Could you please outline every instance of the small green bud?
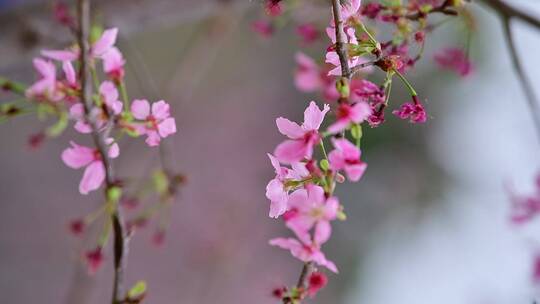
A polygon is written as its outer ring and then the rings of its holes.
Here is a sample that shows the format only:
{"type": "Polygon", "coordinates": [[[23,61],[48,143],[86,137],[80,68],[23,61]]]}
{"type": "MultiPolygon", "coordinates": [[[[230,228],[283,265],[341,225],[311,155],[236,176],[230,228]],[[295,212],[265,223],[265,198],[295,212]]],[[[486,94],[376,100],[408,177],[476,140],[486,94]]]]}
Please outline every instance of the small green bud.
{"type": "Polygon", "coordinates": [[[169,188],[169,182],[168,178],[166,174],[163,170],[156,170],[153,175],[153,181],[156,192],[160,194],[163,194],[167,192],[169,188]]]}
{"type": "Polygon", "coordinates": [[[138,281],[128,292],[127,297],[130,299],[135,299],[139,298],[145,294],[146,293],[147,285],[145,281],[138,281]]]}
{"type": "Polygon", "coordinates": [[[350,128],[351,136],[355,139],[359,139],[361,138],[363,134],[361,125],[359,124],[355,124],[350,128]]]}
{"type": "Polygon", "coordinates": [[[112,186],[107,189],[107,199],[111,202],[118,202],[120,199],[122,194],[122,190],[120,187],[116,186],[112,186]]]}
{"type": "Polygon", "coordinates": [[[337,90],[340,94],[341,98],[348,98],[350,93],[350,89],[349,86],[348,81],[346,78],[342,77],[336,83],[336,88],[337,90]]]}
{"type": "Polygon", "coordinates": [[[327,171],[329,168],[329,163],[327,159],[322,159],[320,162],[320,166],[323,171],[327,171]]]}

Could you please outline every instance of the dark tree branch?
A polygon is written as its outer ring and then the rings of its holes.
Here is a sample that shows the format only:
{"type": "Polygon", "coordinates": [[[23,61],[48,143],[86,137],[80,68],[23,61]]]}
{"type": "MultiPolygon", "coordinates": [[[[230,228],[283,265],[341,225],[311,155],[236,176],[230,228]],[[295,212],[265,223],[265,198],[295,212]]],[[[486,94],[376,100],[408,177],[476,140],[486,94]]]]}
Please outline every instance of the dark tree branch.
{"type": "Polygon", "coordinates": [[[335,28],[336,44],[336,52],[339,57],[341,68],[342,76],[350,80],[351,74],[350,69],[348,63],[348,54],[346,46],[347,41],[345,40],[346,36],[343,25],[343,21],[341,15],[341,9],[339,0],[332,0],[332,5],[334,21],[335,28]]]}
{"type": "Polygon", "coordinates": [[[527,76],[519,59],[513,35],[511,29],[511,18],[503,14],[502,20],[503,24],[504,34],[508,47],[513,66],[527,99],[533,119],[536,129],[537,136],[538,136],[540,140],[540,108],[539,110],[537,99],[535,95],[534,90],[527,76]]]}
{"type": "MultiPolygon", "coordinates": [[[[85,117],[92,127],[92,137],[105,168],[106,177],[105,180],[106,184],[105,195],[108,201],[108,190],[114,186],[114,176],[112,164],[108,154],[108,148],[105,140],[112,127],[112,119],[107,123],[106,130],[101,133],[99,132],[96,121],[92,114],[94,107],[92,96],[91,69],[89,40],[90,18],[90,4],[89,0],[77,0],[78,31],[77,36],[80,53],[80,67],[79,74],[82,92],[81,97],[85,112],[85,117]]],[[[118,304],[122,302],[123,290],[122,286],[123,282],[123,274],[126,261],[128,240],[125,234],[125,229],[120,210],[117,205],[111,216],[113,226],[114,242],[113,246],[114,250],[114,271],[112,304],[118,304]]]]}
{"type": "Polygon", "coordinates": [[[536,28],[540,30],[540,19],[526,11],[520,10],[508,4],[502,0],[478,0],[488,6],[499,14],[504,18],[516,18],[523,21],[536,28]]]}

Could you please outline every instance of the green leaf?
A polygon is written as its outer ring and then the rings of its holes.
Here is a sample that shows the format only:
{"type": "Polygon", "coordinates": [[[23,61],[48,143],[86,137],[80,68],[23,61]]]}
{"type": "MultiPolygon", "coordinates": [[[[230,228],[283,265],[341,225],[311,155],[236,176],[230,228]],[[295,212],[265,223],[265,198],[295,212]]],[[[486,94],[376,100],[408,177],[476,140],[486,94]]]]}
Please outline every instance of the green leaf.
{"type": "Polygon", "coordinates": [[[98,40],[101,36],[104,30],[102,26],[100,25],[92,25],[90,31],[89,35],[90,43],[92,43],[92,44],[98,40]]]}
{"type": "Polygon", "coordinates": [[[138,298],[142,296],[146,293],[147,286],[146,282],[141,280],[141,281],[136,282],[136,283],[128,292],[128,298],[130,299],[134,299],[138,298]]]}

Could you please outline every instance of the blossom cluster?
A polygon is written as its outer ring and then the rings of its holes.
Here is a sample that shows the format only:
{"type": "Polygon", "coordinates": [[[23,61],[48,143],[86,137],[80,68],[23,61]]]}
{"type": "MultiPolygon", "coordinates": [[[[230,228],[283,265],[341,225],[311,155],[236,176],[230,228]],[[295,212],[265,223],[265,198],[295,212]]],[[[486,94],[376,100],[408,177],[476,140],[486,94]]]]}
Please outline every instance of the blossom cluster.
{"type": "MultiPolygon", "coordinates": [[[[84,134],[95,132],[110,132],[110,127],[114,127],[121,131],[133,136],[147,135],[146,142],[149,146],[159,146],[160,140],[176,132],[175,118],[171,117],[169,104],[162,100],[151,104],[146,100],[135,100],[130,104],[125,91],[124,78],[125,72],[124,68],[125,60],[120,50],[115,46],[118,30],[114,28],[105,30],[101,36],[91,45],[89,58],[94,78],[94,85],[98,91],[93,100],[93,105],[90,109],[80,101],[81,85],[77,77],[74,65],[79,59],[79,51],[78,47],[62,50],[43,50],[41,53],[43,57],[34,59],[34,66],[38,74],[39,79],[26,90],[26,96],[30,99],[55,105],[60,104],[69,108],[69,116],[74,122],[74,130],[84,134]],[[107,79],[99,82],[96,70],[99,62],[107,79]],[[63,74],[58,76],[56,63],[61,66],[63,74]],[[119,90],[124,96],[121,102],[119,90]],[[89,120],[93,120],[93,127],[89,120]]],[[[105,170],[103,162],[97,149],[84,146],[72,142],[70,147],[64,150],[62,154],[62,159],[67,166],[76,169],[85,167],[83,177],[79,185],[80,194],[86,194],[99,188],[105,179],[105,170]]],[[[110,149],[109,158],[116,158],[119,154],[119,148],[112,136],[106,139],[110,149]]]]}
{"type": "MultiPolygon", "coordinates": [[[[82,218],[74,220],[70,223],[70,229],[73,234],[80,235],[88,225],[103,216],[108,215],[119,206],[128,209],[135,209],[141,196],[137,194],[122,196],[122,188],[126,184],[119,179],[107,180],[107,163],[120,156],[119,139],[126,135],[133,137],[146,136],[145,143],[151,147],[159,146],[162,139],[176,133],[176,120],[171,114],[170,105],[162,99],[152,103],[145,99],[129,100],[124,79],[126,59],[116,45],[118,29],[105,29],[99,37],[91,41],[87,61],[94,90],[90,101],[84,100],[81,79],[81,52],[78,43],[66,49],[54,50],[42,50],[41,55],[32,61],[38,77],[36,81],[23,91],[25,97],[38,108],[38,112],[53,112],[59,117],[56,126],[33,140],[36,147],[46,136],[58,136],[69,124],[69,120],[73,121],[73,127],[76,132],[83,134],[91,134],[94,140],[94,146],[81,145],[71,139],[69,147],[63,150],[60,157],[67,167],[85,170],[79,184],[79,192],[85,195],[99,188],[107,181],[106,190],[106,201],[102,208],[82,218]],[[102,138],[104,147],[98,145],[102,138]]],[[[166,203],[174,193],[175,185],[183,182],[183,177],[158,170],[151,176],[151,181],[161,201],[166,203]]],[[[104,259],[103,249],[109,238],[111,222],[105,217],[106,224],[96,247],[86,253],[85,257],[90,272],[94,273],[101,266],[104,259]]],[[[127,234],[142,226],[159,208],[153,206],[126,223],[127,234]]],[[[58,20],[70,28],[75,26],[66,8],[56,11],[58,20]]],[[[160,228],[154,238],[154,243],[162,243],[164,235],[164,228],[160,228]]]]}
{"type": "MultiPolygon", "coordinates": [[[[293,17],[285,21],[301,4],[278,0],[266,0],[265,5],[266,18],[255,21],[252,25],[253,30],[267,39],[283,24],[291,21],[296,23],[296,33],[300,36],[302,45],[307,46],[321,39],[326,34],[329,44],[321,61],[317,60],[300,51],[295,54],[296,66],[293,83],[302,92],[317,93],[328,103],[321,108],[312,100],[304,113],[304,122],[299,124],[282,117],[277,118],[276,122],[279,132],[288,138],[277,146],[272,154],[268,154],[276,175],[266,186],[266,196],[270,201],[269,217],[282,218],[286,227],[292,231],[294,237],[271,239],[270,244],[290,251],[294,257],[309,265],[316,265],[337,273],[337,266],[325,256],[321,248],[329,240],[332,230],[332,222],[338,219],[345,219],[344,209],[334,192],[337,183],[360,181],[368,165],[361,160],[362,124],[377,127],[386,121],[385,114],[390,104],[392,84],[396,78],[404,85],[410,95],[411,99],[396,106],[390,112],[398,118],[414,123],[424,123],[429,119],[425,107],[406,75],[423,56],[426,38],[440,24],[430,24],[427,17],[436,13],[448,16],[456,16],[465,5],[460,1],[438,0],[411,0],[404,4],[400,1],[373,1],[362,4],[361,0],[331,1],[333,9],[338,9],[340,20],[336,20],[333,11],[330,20],[321,31],[311,19],[308,23],[293,17]],[[368,80],[370,75],[378,71],[383,72],[385,77],[380,85],[368,80]],[[376,37],[386,37],[378,32],[384,27],[390,29],[391,39],[380,42],[376,37]],[[325,116],[331,116],[333,120],[323,126],[325,116]],[[325,146],[330,144],[333,148],[327,155],[325,146]]],[[[451,47],[436,53],[434,59],[439,66],[454,71],[462,76],[469,75],[473,69],[468,57],[468,50],[451,47]]],[[[311,278],[307,279],[307,286],[299,285],[291,289],[285,287],[276,289],[273,293],[285,303],[298,303],[307,294],[312,295],[326,284],[326,278],[322,272],[314,272],[316,281],[325,284],[314,284],[317,288],[310,286],[311,278]]],[[[305,6],[316,6],[317,4],[306,2],[305,6]]]]}

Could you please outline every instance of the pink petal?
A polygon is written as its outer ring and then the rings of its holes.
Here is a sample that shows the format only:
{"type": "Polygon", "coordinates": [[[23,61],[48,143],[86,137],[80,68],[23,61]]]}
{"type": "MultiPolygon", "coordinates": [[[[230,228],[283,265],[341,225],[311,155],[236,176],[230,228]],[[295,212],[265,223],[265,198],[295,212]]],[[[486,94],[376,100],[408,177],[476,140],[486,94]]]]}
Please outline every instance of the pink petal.
{"type": "Polygon", "coordinates": [[[269,158],[273,167],[275,170],[276,174],[279,174],[281,171],[281,166],[278,160],[272,154],[268,153],[267,154],[267,155],[269,158]]]}
{"type": "Polygon", "coordinates": [[[169,104],[162,100],[159,101],[152,104],[152,115],[158,120],[162,120],[168,118],[170,115],[170,108],[169,104]]]}
{"type": "Polygon", "coordinates": [[[62,63],[62,68],[64,72],[66,79],[70,85],[76,85],[76,76],[74,68],[71,62],[67,61],[66,61],[62,63]]]}
{"type": "Polygon", "coordinates": [[[303,128],[307,130],[318,130],[326,114],[330,110],[329,106],[325,103],[322,112],[318,107],[314,101],[311,101],[309,106],[304,112],[304,119],[303,128]]]}
{"type": "Polygon", "coordinates": [[[287,119],[282,117],[280,117],[276,119],[276,124],[280,133],[292,139],[297,139],[303,137],[305,132],[298,124],[287,119]]]}
{"type": "Polygon", "coordinates": [[[116,42],[118,30],[117,28],[111,28],[113,29],[108,29],[104,31],[101,37],[92,45],[91,52],[92,56],[96,57],[100,57],[110,50],[116,42]]]}
{"type": "Polygon", "coordinates": [[[102,56],[103,62],[103,70],[107,73],[123,68],[125,61],[123,56],[121,52],[116,47],[112,47],[102,56]]]}
{"type": "Polygon", "coordinates": [[[357,102],[351,109],[351,120],[356,123],[360,123],[367,119],[372,113],[371,107],[370,107],[368,103],[361,101],[362,102],[357,102]]]}
{"type": "Polygon", "coordinates": [[[91,191],[95,190],[99,188],[103,182],[105,178],[105,169],[103,163],[100,161],[93,161],[85,170],[83,176],[79,185],[79,190],[81,194],[87,194],[91,191]]]}
{"type": "Polygon", "coordinates": [[[343,156],[342,152],[336,149],[336,150],[331,151],[328,156],[330,165],[330,168],[335,171],[337,171],[343,169],[345,165],[345,160],[343,156]]]}
{"type": "Polygon", "coordinates": [[[353,182],[357,182],[362,177],[364,173],[367,168],[367,164],[365,163],[361,163],[359,164],[349,165],[345,167],[345,171],[349,180],[353,182]]]}
{"type": "Polygon", "coordinates": [[[274,238],[269,241],[270,245],[279,247],[283,249],[287,249],[290,250],[295,249],[302,246],[298,240],[291,238],[274,238]]]}
{"type": "Polygon", "coordinates": [[[302,140],[286,140],[279,144],[275,149],[274,154],[279,161],[283,163],[287,163],[288,164],[301,161],[305,157],[307,152],[307,148],[305,144],[302,140]]]}
{"type": "Polygon", "coordinates": [[[149,116],[150,112],[150,106],[148,101],[146,100],[134,100],[131,105],[131,111],[134,117],[139,120],[144,120],[149,116]]]}
{"type": "Polygon", "coordinates": [[[349,119],[338,119],[335,123],[331,124],[328,128],[327,131],[332,134],[336,134],[346,130],[350,123],[349,119]]]}
{"type": "Polygon", "coordinates": [[[160,137],[158,133],[154,131],[146,131],[147,137],[145,141],[146,142],[148,146],[155,147],[153,146],[158,146],[160,142],[160,137]]]}
{"type": "Polygon", "coordinates": [[[52,62],[44,60],[40,58],[35,58],[33,61],[34,68],[36,69],[42,78],[49,79],[56,79],[56,68],[52,62]]]}
{"type": "Polygon", "coordinates": [[[353,144],[349,141],[347,139],[341,138],[343,139],[335,139],[332,141],[334,146],[340,151],[341,151],[344,158],[348,160],[355,160],[359,159],[361,155],[360,151],[357,146],[353,144]]]}
{"type": "Polygon", "coordinates": [[[80,120],[76,122],[74,126],[75,130],[83,134],[88,134],[92,132],[92,127],[87,123],[81,120],[80,120]]]}
{"type": "Polygon", "coordinates": [[[331,226],[329,222],[327,221],[318,221],[318,222],[315,227],[314,238],[315,243],[319,245],[323,244],[330,238],[331,232],[331,226]]]}
{"type": "Polygon", "coordinates": [[[87,165],[94,160],[94,149],[76,144],[75,142],[71,142],[71,147],[65,149],[62,153],[61,157],[64,163],[71,168],[76,169],[83,167],[87,165]]]}
{"type": "Polygon", "coordinates": [[[168,118],[159,123],[158,128],[159,135],[164,138],[168,136],[169,135],[176,133],[177,129],[176,128],[175,118],[168,118]]]}
{"type": "Polygon", "coordinates": [[[78,59],[79,53],[78,55],[78,51],[64,50],[42,50],[41,53],[44,57],[55,60],[60,61],[73,61],[77,59],[78,59]]]}

